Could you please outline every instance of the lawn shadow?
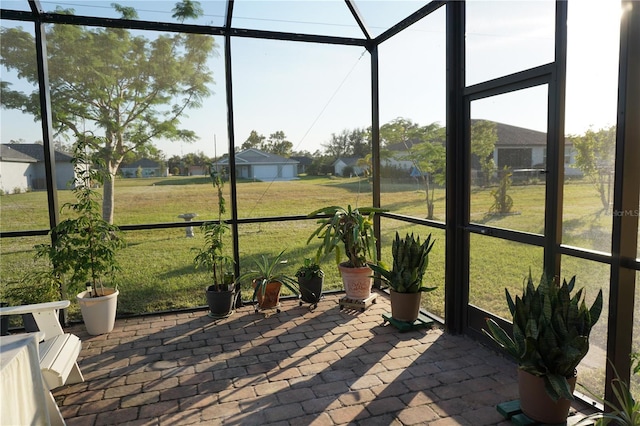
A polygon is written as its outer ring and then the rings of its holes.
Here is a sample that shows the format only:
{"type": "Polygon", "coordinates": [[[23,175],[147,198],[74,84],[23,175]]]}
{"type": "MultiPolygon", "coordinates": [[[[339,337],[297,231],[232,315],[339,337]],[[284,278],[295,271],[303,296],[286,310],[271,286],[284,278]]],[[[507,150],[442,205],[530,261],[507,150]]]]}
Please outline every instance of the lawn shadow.
{"type": "Polygon", "coordinates": [[[153,182],[153,186],[176,186],[197,185],[206,184],[211,185],[211,178],[208,176],[191,176],[187,177],[174,177],[170,179],[164,179],[153,182]]]}

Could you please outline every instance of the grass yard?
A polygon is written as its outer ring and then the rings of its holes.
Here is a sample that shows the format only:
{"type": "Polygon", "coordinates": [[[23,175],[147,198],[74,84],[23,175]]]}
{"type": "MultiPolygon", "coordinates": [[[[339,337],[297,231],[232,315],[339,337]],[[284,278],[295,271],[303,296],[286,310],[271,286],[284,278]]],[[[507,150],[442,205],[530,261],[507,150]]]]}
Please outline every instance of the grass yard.
{"type": "MultiPolygon", "coordinates": [[[[119,314],[135,314],[201,306],[205,304],[204,290],[209,280],[208,272],[193,269],[194,250],[203,243],[202,235],[197,228],[194,238],[186,238],[184,228],[130,231],[124,234],[128,245],[118,254],[122,269],[117,283],[121,293],[118,306],[119,314]]],[[[216,219],[216,197],[208,177],[170,177],[172,178],[120,179],[116,182],[115,222],[119,225],[180,222],[179,213],[198,213],[196,220],[216,219]]],[[[372,205],[371,183],[361,179],[321,178],[305,178],[289,182],[240,182],[237,187],[239,218],[303,215],[326,205],[372,205]]],[[[504,296],[505,286],[513,293],[519,292],[530,268],[536,281],[541,273],[543,252],[541,248],[474,234],[471,238],[470,281],[470,303],[503,317],[508,317],[504,296]]],[[[314,256],[317,244],[306,245],[306,240],[315,227],[315,220],[239,225],[241,272],[249,270],[257,256],[273,256],[286,248],[284,271],[292,276],[305,257],[314,256]]],[[[563,239],[567,244],[590,249],[609,251],[612,216],[603,215],[596,193],[590,185],[576,180],[565,185],[565,198],[563,239]]],[[[475,188],[472,193],[471,222],[542,235],[544,222],[544,185],[511,186],[514,214],[500,216],[488,213],[493,200],[489,189],[475,188]]],[[[423,239],[431,232],[437,241],[431,253],[426,286],[438,286],[437,290],[423,296],[423,307],[440,316],[444,316],[445,231],[384,218],[382,222],[382,259],[391,263],[391,242],[397,230],[401,235],[412,231],[423,239]]],[[[40,192],[0,196],[2,231],[46,229],[48,225],[46,193],[40,192]]],[[[2,238],[0,272],[1,277],[0,299],[7,285],[16,285],[26,271],[37,267],[32,258],[34,244],[48,241],[46,237],[2,238]]],[[[426,216],[425,192],[415,184],[382,181],[381,205],[393,212],[418,217],[426,216]]],[[[563,277],[577,276],[577,286],[586,286],[588,303],[594,298],[598,288],[608,289],[609,267],[593,262],[566,257],[563,261],[563,277]]],[[[326,274],[325,290],[343,289],[334,259],[326,259],[322,265],[326,274]]],[[[443,189],[435,189],[435,219],[445,220],[445,195],[443,189]]],[[[606,310],[591,339],[603,348],[606,334],[606,310]]],[[[589,383],[601,384],[603,360],[599,360],[589,383]]],[[[71,191],[59,191],[60,205],[73,199],[71,191]]],[[[80,316],[75,302],[70,311],[72,319],[80,316]]],[[[243,299],[251,297],[250,289],[244,288],[243,299]]],[[[635,330],[640,330],[640,318],[635,318],[635,330]]],[[[229,185],[224,188],[229,202],[229,185]]],[[[637,336],[635,346],[640,349],[637,336]]]]}
{"type": "MultiPolygon", "coordinates": [[[[128,245],[120,254],[122,269],[118,283],[124,296],[119,308],[122,313],[137,313],[203,305],[204,301],[201,290],[207,283],[207,272],[193,269],[194,248],[201,246],[203,235],[196,229],[196,238],[186,238],[184,228],[125,232],[128,245]]],[[[115,219],[117,225],[180,222],[179,214],[193,212],[198,214],[197,220],[215,219],[216,201],[208,176],[138,179],[117,179],[115,219]]],[[[237,188],[239,218],[302,215],[326,205],[371,205],[371,186],[367,180],[310,177],[290,182],[240,182],[237,188]]],[[[471,303],[506,317],[503,289],[517,290],[530,267],[536,276],[542,268],[542,249],[477,235],[471,235],[471,303]]],[[[285,270],[292,275],[305,257],[312,257],[317,246],[305,244],[315,225],[314,220],[285,223],[240,224],[239,235],[242,271],[250,267],[255,256],[274,255],[286,247],[288,262],[285,270]]],[[[502,216],[488,214],[492,199],[489,189],[475,189],[472,194],[472,223],[542,234],[544,217],[544,185],[512,186],[510,193],[514,201],[513,214],[502,216]]],[[[610,243],[611,217],[600,214],[596,193],[588,184],[567,184],[566,189],[566,238],[571,244],[592,249],[601,249],[610,243]]],[[[46,195],[40,191],[1,197],[2,230],[46,229],[47,225],[46,195]]],[[[444,279],[444,231],[384,219],[382,240],[383,258],[390,262],[390,243],[397,229],[400,233],[413,232],[424,237],[431,231],[437,241],[431,256],[429,275],[430,285],[441,285],[444,279]]],[[[424,217],[426,212],[425,194],[415,183],[382,182],[382,206],[400,214],[424,217]]],[[[31,246],[47,238],[2,239],[2,285],[18,282],[23,271],[33,267],[31,246]]],[[[328,289],[341,289],[340,280],[332,258],[324,262],[328,289]]],[[[426,305],[436,314],[444,315],[443,290],[428,294],[426,305]]],[[[445,214],[444,189],[435,189],[435,217],[441,221],[445,214]]],[[[59,191],[60,205],[72,200],[71,191],[59,191]]],[[[596,282],[606,283],[609,275],[605,273],[596,282]]],[[[224,189],[229,200],[229,185],[224,189]]]]}

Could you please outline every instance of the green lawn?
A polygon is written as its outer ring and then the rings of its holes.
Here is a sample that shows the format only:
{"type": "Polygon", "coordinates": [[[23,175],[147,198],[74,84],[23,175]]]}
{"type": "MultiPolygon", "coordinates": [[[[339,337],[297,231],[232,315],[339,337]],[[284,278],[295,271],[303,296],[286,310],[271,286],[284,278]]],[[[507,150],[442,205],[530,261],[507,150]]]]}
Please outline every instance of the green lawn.
{"type": "MultiPolygon", "coordinates": [[[[119,314],[134,314],[205,305],[204,289],[209,279],[205,271],[195,270],[193,266],[194,249],[202,244],[202,236],[197,228],[195,238],[186,238],[184,228],[125,232],[127,247],[118,254],[123,271],[117,279],[121,294],[118,307],[119,314]]],[[[208,177],[120,179],[116,182],[115,220],[118,225],[179,222],[178,214],[193,212],[198,214],[197,220],[215,219],[215,195],[208,177]]],[[[304,178],[290,182],[239,182],[237,189],[239,218],[303,215],[325,205],[353,205],[368,206],[372,204],[371,186],[366,180],[333,178],[304,178]]],[[[479,235],[471,235],[470,303],[504,317],[508,316],[504,299],[504,287],[518,293],[529,270],[538,278],[542,267],[542,249],[479,235]]],[[[292,275],[305,257],[312,257],[318,246],[305,244],[315,225],[314,220],[283,223],[244,224],[239,227],[241,272],[246,271],[255,256],[276,254],[287,248],[285,271],[292,275]]],[[[565,186],[564,242],[579,247],[608,251],[610,243],[611,216],[602,214],[597,195],[590,185],[577,181],[565,186]]],[[[542,234],[544,219],[544,185],[512,186],[510,193],[514,201],[513,214],[502,216],[487,214],[493,201],[489,189],[475,188],[472,194],[472,222],[491,226],[542,234]]],[[[382,220],[383,259],[391,262],[390,246],[395,233],[413,232],[424,238],[431,232],[436,240],[430,259],[426,285],[440,287],[436,291],[423,296],[423,306],[437,315],[444,316],[444,294],[445,238],[444,231],[387,219],[382,220]]],[[[41,192],[0,196],[2,231],[47,228],[46,194],[41,192]]],[[[2,239],[0,271],[2,288],[17,283],[25,271],[35,267],[32,257],[34,244],[45,241],[47,237],[2,239]]],[[[401,184],[383,181],[381,198],[383,207],[400,214],[425,217],[424,191],[413,183],[401,184]]],[[[567,277],[576,274],[578,285],[587,287],[587,298],[592,299],[599,288],[608,289],[609,270],[604,264],[563,257],[563,272],[567,277]]],[[[325,289],[341,289],[342,285],[333,258],[324,261],[325,289]]],[[[436,189],[435,194],[435,217],[443,221],[445,214],[444,189],[436,189]]],[[[606,311],[595,332],[594,340],[602,346],[606,333],[606,311]]],[[[59,191],[60,205],[72,199],[71,191],[59,191]]],[[[70,316],[77,317],[78,311],[74,303],[70,316]]],[[[242,294],[245,299],[251,296],[248,289],[242,294]]],[[[636,318],[635,330],[639,330],[640,318],[636,318]]],[[[229,185],[225,189],[229,201],[229,185]]]]}
{"type": "MultiPolygon", "coordinates": [[[[119,278],[119,285],[123,295],[119,308],[122,313],[136,313],[202,305],[204,301],[201,290],[207,283],[207,272],[193,270],[194,249],[202,244],[202,236],[197,229],[195,238],[186,238],[184,228],[125,232],[128,245],[119,255],[123,271],[119,278]]],[[[193,212],[198,214],[197,220],[215,219],[215,196],[208,177],[172,177],[141,179],[117,179],[115,218],[117,225],[180,222],[179,214],[193,212]]],[[[302,215],[325,205],[371,205],[371,186],[366,180],[311,177],[289,182],[240,182],[237,189],[239,218],[302,215]]],[[[471,302],[502,316],[506,315],[503,297],[503,288],[517,289],[529,269],[538,275],[542,264],[542,249],[474,235],[471,240],[471,302]]],[[[315,220],[286,223],[268,223],[241,225],[239,229],[241,268],[245,269],[255,255],[274,255],[286,247],[289,273],[293,273],[304,257],[312,256],[317,246],[306,246],[306,239],[314,228],[315,220]]],[[[472,196],[472,222],[541,234],[544,216],[544,185],[513,186],[510,193],[514,200],[513,215],[500,216],[487,214],[492,201],[489,189],[474,189],[472,196]]],[[[611,217],[599,214],[598,200],[591,186],[584,184],[566,185],[565,199],[569,202],[564,214],[568,218],[565,236],[570,244],[593,249],[606,249],[609,240],[611,217]]],[[[44,229],[47,225],[46,194],[40,191],[1,197],[2,230],[44,229]]],[[[442,284],[444,277],[444,232],[386,219],[383,223],[383,257],[390,259],[390,242],[396,232],[414,232],[424,237],[432,231],[437,242],[431,257],[428,280],[434,285],[442,284]]],[[[420,217],[425,217],[424,191],[414,183],[397,184],[383,181],[381,198],[383,206],[393,212],[420,217]]],[[[2,283],[17,282],[24,271],[33,267],[31,247],[38,242],[47,240],[43,238],[2,239],[2,283]]],[[[324,264],[328,289],[341,288],[340,280],[331,258],[324,264]]],[[[428,308],[440,315],[444,314],[443,290],[426,296],[428,308]]],[[[443,219],[445,212],[443,188],[435,192],[435,219],[443,219]]],[[[59,191],[60,206],[72,199],[71,191],[59,191]]],[[[607,277],[605,273],[598,282],[606,283],[607,277]]],[[[224,188],[229,199],[229,185],[224,188]]]]}

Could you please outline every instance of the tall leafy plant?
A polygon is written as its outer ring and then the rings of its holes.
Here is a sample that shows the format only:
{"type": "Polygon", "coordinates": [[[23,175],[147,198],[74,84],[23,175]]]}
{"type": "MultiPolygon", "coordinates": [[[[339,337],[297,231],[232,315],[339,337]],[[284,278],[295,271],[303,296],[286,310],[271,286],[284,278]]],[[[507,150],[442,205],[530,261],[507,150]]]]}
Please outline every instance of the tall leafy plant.
{"type": "Polygon", "coordinates": [[[386,211],[379,208],[369,207],[353,208],[349,204],[346,208],[335,206],[325,207],[312,212],[307,217],[314,217],[322,214],[330,217],[321,218],[316,221],[319,225],[307,240],[307,244],[316,238],[322,241],[317,253],[317,258],[335,251],[336,263],[340,264],[344,250],[348,260],[347,267],[362,267],[367,266],[367,261],[372,258],[372,250],[375,245],[374,224],[373,219],[375,214],[386,211]]]}
{"type": "Polygon", "coordinates": [[[85,134],[75,144],[72,162],[76,174],[73,191],[76,201],[63,204],[61,211],[68,210],[72,216],[62,221],[51,230],[52,243],[37,245],[35,257],[48,259],[52,266],[51,272],[56,280],[60,282],[63,293],[84,290],[85,284],[91,284],[94,296],[104,294],[104,280],[112,280],[115,273],[120,269],[116,256],[117,251],[126,245],[118,227],[103,219],[101,212],[101,194],[93,188],[102,185],[111,177],[105,170],[102,158],[97,154],[98,138],[85,134]]]}
{"type": "Polygon", "coordinates": [[[212,183],[217,195],[218,219],[216,222],[206,222],[202,224],[201,229],[204,235],[204,245],[198,252],[194,260],[195,268],[206,268],[211,274],[213,280],[212,289],[215,291],[229,291],[229,286],[233,284],[233,274],[229,269],[234,262],[232,258],[225,253],[225,249],[224,238],[229,229],[228,225],[221,219],[226,211],[226,201],[223,194],[223,190],[224,182],[220,173],[216,170],[214,165],[210,165],[210,176],[212,183]]]}

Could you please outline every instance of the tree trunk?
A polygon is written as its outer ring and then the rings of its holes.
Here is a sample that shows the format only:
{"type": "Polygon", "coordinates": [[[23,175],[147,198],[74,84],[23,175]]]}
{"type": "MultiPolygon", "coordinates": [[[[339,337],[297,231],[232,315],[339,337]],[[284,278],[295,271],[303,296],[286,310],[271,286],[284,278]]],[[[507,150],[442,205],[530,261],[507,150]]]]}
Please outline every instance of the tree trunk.
{"type": "Polygon", "coordinates": [[[430,189],[429,177],[423,175],[422,178],[424,184],[425,190],[425,198],[427,209],[427,215],[426,219],[430,219],[429,220],[433,219],[434,208],[433,201],[433,192],[430,199],[430,194],[429,194],[431,187],[430,189]]]}
{"type": "Polygon", "coordinates": [[[427,208],[428,212],[427,217],[426,219],[433,220],[434,214],[434,205],[433,200],[427,200],[427,208]]]}
{"type": "Polygon", "coordinates": [[[601,202],[602,203],[605,214],[608,214],[610,205],[609,200],[603,179],[601,179],[598,186],[598,190],[601,202]]]}
{"type": "Polygon", "coordinates": [[[103,219],[109,223],[109,224],[113,224],[114,216],[114,198],[115,190],[114,192],[115,180],[115,173],[109,171],[110,179],[105,180],[104,184],[103,193],[103,200],[102,211],[103,219]]]}

